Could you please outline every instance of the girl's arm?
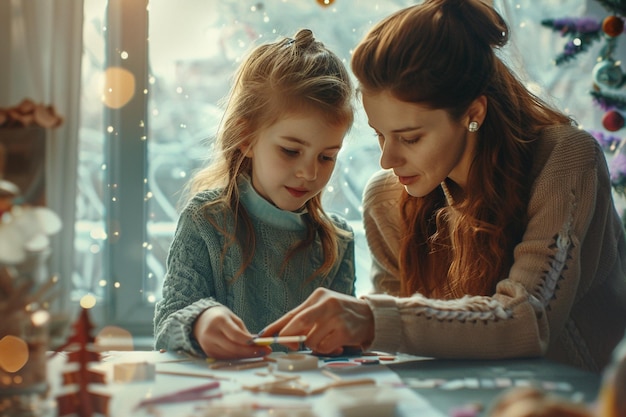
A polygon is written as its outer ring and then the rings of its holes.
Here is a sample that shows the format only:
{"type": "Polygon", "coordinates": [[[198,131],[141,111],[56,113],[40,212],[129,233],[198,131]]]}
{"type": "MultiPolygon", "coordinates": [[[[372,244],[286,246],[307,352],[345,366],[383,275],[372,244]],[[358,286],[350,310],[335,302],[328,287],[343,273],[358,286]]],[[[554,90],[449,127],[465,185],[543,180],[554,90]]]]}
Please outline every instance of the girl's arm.
{"type": "Polygon", "coordinates": [[[203,205],[205,201],[199,195],[181,215],[167,259],[167,272],[163,286],[163,299],[157,304],[155,314],[155,347],[175,351],[184,351],[199,356],[207,356],[218,359],[230,359],[263,355],[270,353],[271,348],[250,345],[249,341],[253,336],[239,317],[227,307],[218,302],[225,298],[224,293],[219,291],[219,284],[216,279],[212,262],[221,262],[220,255],[223,247],[221,235],[212,228],[204,216],[203,205]]]}
{"type": "Polygon", "coordinates": [[[193,325],[197,318],[207,309],[221,304],[214,299],[209,287],[213,275],[207,246],[200,234],[194,219],[194,210],[189,207],[181,213],[173,240],[167,257],[167,271],[163,284],[163,298],[156,304],[154,322],[155,348],[176,351],[180,350],[201,356],[205,355],[193,335],[193,325]]]}
{"type": "Polygon", "coordinates": [[[346,220],[337,217],[333,215],[331,217],[336,226],[353,234],[350,238],[344,237],[340,238],[338,243],[339,247],[339,265],[328,288],[337,292],[350,295],[355,296],[355,282],[356,278],[355,265],[355,248],[354,233],[351,227],[346,220]]]}

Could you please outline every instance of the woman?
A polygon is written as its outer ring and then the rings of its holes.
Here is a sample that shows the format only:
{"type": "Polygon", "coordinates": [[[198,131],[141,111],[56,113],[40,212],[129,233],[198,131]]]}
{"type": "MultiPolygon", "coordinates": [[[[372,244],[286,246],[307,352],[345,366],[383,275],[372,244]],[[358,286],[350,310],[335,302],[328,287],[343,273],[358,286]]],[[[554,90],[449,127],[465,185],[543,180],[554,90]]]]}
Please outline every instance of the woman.
{"type": "Polygon", "coordinates": [[[354,299],[318,289],[307,301],[265,329],[265,334],[307,334],[307,346],[324,353],[340,352],[345,345],[358,345],[366,349],[406,352],[423,356],[454,358],[495,358],[543,356],[592,371],[600,371],[607,363],[626,326],[626,250],[623,227],[613,203],[606,161],[596,141],[564,115],[529,92],[494,52],[508,41],[508,26],[493,8],[478,0],[429,0],[399,11],[377,24],[355,48],[351,65],[358,80],[364,108],[381,145],[381,171],[369,181],[363,200],[365,229],[373,260],[373,281],[377,294],[354,299]]]}

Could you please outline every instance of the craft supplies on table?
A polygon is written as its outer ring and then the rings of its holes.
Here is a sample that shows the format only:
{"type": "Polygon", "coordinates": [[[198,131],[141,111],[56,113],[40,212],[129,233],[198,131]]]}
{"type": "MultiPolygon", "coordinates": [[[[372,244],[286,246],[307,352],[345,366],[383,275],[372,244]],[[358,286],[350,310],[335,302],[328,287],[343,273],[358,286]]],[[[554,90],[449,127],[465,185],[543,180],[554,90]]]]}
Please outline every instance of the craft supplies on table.
{"type": "MultiPolygon", "coordinates": [[[[403,385],[396,374],[383,365],[363,365],[349,358],[356,366],[344,369],[327,369],[323,358],[301,352],[247,360],[210,362],[165,352],[109,352],[96,368],[109,377],[113,376],[116,365],[134,363],[149,363],[155,367],[155,378],[151,380],[136,380],[128,382],[117,382],[111,377],[106,387],[110,395],[109,417],[135,416],[174,415],[184,417],[241,416],[262,417],[296,416],[303,417],[344,417],[352,415],[348,413],[349,407],[340,408],[333,399],[341,395],[340,390],[351,388],[367,388],[368,401],[379,396],[374,395],[379,389],[384,393],[393,391],[393,407],[397,408],[397,417],[420,415],[426,417],[445,417],[443,413],[431,407],[427,401],[403,385]],[[316,362],[316,366],[302,370],[283,371],[278,369],[279,359],[301,355],[307,363],[316,362]]],[[[362,417],[376,417],[380,414],[361,414],[362,417]]]]}
{"type": "MultiPolygon", "coordinates": [[[[469,403],[477,417],[485,417],[488,404],[504,390],[530,383],[578,402],[592,403],[597,396],[600,379],[598,375],[540,358],[500,360],[444,360],[418,357],[402,354],[387,355],[382,352],[363,352],[360,356],[344,353],[340,356],[318,356],[318,368],[301,371],[278,371],[275,360],[289,353],[280,352],[261,358],[238,361],[213,361],[165,352],[103,352],[93,369],[110,381],[117,363],[150,363],[156,368],[154,380],[98,384],[98,392],[111,398],[108,417],[153,417],[174,415],[178,417],[350,417],[351,408],[349,398],[358,398],[351,404],[366,403],[370,405],[360,417],[377,417],[376,411],[395,406],[393,416],[448,417],[466,415],[469,403]],[[134,408],[143,401],[173,395],[177,401],[161,402],[134,408]],[[185,392],[204,389],[199,395],[185,398],[185,392]],[[364,364],[360,359],[378,359],[380,364],[364,364]],[[351,366],[333,368],[325,366],[332,363],[345,363],[351,366]],[[383,403],[391,391],[396,402],[391,404],[383,403]],[[347,389],[366,394],[350,394],[347,389]],[[337,396],[346,400],[348,404],[337,400],[337,396]]],[[[56,410],[58,394],[63,393],[62,374],[69,356],[62,351],[48,361],[48,374],[51,387],[48,399],[52,411],[56,410]]],[[[44,417],[57,417],[55,412],[44,417]]],[[[303,355],[311,352],[296,352],[303,355]]]]}

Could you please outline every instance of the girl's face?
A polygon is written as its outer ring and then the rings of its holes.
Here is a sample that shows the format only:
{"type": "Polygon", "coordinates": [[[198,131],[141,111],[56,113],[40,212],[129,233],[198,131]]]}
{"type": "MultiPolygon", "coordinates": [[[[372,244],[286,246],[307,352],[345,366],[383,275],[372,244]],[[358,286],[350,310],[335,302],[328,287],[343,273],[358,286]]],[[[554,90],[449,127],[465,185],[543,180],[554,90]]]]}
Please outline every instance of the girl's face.
{"type": "Polygon", "coordinates": [[[445,110],[433,110],[419,105],[398,100],[388,92],[369,94],[363,92],[362,97],[364,108],[369,120],[369,124],[376,132],[382,152],[380,164],[383,169],[392,169],[409,194],[416,197],[423,197],[434,190],[447,176],[463,188],[466,183],[470,164],[474,154],[476,134],[468,134],[467,127],[470,121],[465,115],[459,122],[453,121],[445,110]]]}
{"type": "Polygon", "coordinates": [[[247,150],[247,157],[251,158],[252,166],[252,185],[259,194],[279,208],[288,211],[296,211],[302,208],[307,201],[319,193],[328,182],[335,166],[337,156],[348,128],[347,125],[335,126],[327,124],[323,116],[314,111],[296,111],[279,120],[272,125],[259,131],[255,141],[247,150]]]}

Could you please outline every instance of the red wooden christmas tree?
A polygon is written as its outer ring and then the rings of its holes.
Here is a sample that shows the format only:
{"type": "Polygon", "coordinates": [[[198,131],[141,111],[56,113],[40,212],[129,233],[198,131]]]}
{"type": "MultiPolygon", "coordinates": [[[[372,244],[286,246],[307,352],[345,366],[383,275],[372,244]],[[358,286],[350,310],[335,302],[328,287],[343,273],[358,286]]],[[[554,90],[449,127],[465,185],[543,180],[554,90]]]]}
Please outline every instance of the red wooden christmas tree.
{"type": "Polygon", "coordinates": [[[63,373],[63,386],[76,385],[77,390],[57,396],[58,412],[59,417],[66,416],[91,417],[96,414],[108,416],[108,405],[110,396],[90,391],[89,386],[95,384],[105,384],[104,374],[87,368],[90,363],[99,362],[100,354],[93,349],[94,338],[90,335],[93,327],[88,314],[88,309],[83,308],[79,317],[73,326],[74,332],[65,345],[61,346],[59,350],[65,349],[69,351],[68,358],[68,363],[74,363],[78,365],[78,369],[68,370],[63,373]]]}

